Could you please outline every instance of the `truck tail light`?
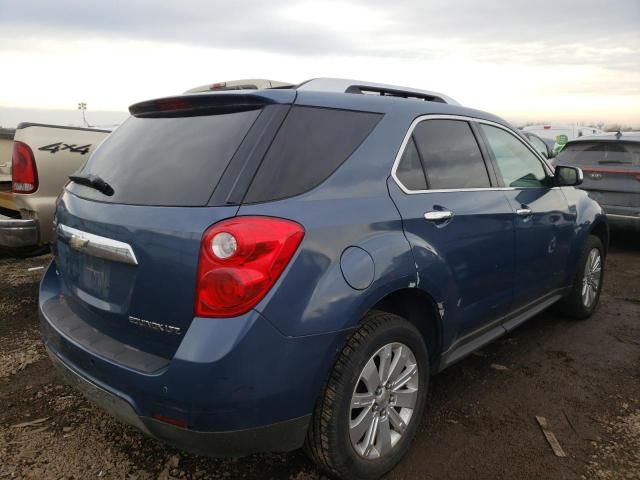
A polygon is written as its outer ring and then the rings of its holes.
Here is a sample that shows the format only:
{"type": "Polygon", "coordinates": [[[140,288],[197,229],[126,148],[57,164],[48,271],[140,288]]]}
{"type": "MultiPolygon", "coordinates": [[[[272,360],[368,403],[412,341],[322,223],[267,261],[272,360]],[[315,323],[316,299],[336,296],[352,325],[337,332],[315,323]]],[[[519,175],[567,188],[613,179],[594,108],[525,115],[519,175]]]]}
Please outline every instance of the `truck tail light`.
{"type": "Polygon", "coordinates": [[[302,226],[292,221],[272,217],[242,216],[219,222],[211,226],[203,235],[200,248],[194,314],[201,317],[233,317],[247,312],[261,300],[275,283],[290,261],[304,236],[304,230],[302,226]]]}
{"type": "Polygon", "coordinates": [[[15,193],[32,193],[36,191],[38,187],[38,175],[34,156],[30,147],[25,143],[18,141],[14,141],[13,147],[12,164],[12,191],[15,193]]]}

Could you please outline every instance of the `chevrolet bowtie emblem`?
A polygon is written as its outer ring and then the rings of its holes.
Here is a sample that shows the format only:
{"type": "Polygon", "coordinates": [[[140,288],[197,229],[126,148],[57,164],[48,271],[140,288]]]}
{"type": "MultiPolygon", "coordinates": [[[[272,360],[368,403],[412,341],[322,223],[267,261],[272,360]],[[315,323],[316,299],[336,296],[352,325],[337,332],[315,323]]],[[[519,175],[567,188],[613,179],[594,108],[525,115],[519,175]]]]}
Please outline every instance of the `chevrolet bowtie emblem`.
{"type": "Polygon", "coordinates": [[[74,248],[77,249],[81,249],[85,247],[89,244],[89,240],[76,236],[72,236],[69,241],[70,245],[74,248]]]}

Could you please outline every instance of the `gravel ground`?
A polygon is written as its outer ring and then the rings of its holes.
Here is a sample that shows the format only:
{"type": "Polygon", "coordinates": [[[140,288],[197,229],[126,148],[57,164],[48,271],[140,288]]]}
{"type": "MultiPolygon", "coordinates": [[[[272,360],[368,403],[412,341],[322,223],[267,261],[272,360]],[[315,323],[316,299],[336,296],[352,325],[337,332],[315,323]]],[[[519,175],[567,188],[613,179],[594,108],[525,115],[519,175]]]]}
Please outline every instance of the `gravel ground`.
{"type": "MultiPolygon", "coordinates": [[[[625,234],[614,237],[606,269],[605,288],[598,311],[592,319],[580,323],[564,319],[552,311],[544,312],[516,331],[433,378],[428,409],[423,426],[407,458],[386,478],[391,479],[640,479],[640,235],[625,234]],[[534,416],[544,416],[568,457],[555,457],[537,424],[534,416]]],[[[323,478],[301,452],[257,455],[241,459],[214,460],[185,454],[146,438],[130,427],[119,424],[62,383],[55,374],[39,340],[36,309],[37,287],[42,270],[27,271],[49,263],[49,255],[23,260],[0,256],[0,478],[60,479],[83,478],[127,479],[266,479],[310,480],[323,478]]]]}

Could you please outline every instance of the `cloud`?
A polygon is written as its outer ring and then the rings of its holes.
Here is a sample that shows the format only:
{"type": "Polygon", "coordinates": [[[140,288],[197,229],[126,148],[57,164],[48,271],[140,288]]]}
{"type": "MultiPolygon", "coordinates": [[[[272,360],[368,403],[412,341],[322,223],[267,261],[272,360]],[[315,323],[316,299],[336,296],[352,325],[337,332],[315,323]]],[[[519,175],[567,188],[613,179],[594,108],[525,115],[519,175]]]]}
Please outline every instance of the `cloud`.
{"type": "Polygon", "coordinates": [[[599,0],[509,0],[445,0],[435,1],[413,0],[371,0],[333,1],[305,0],[301,2],[250,0],[239,2],[194,0],[178,2],[158,2],[154,0],[112,0],[107,2],[92,0],[22,0],[4,4],[0,24],[0,31],[16,33],[76,37],[132,39],[172,42],[217,48],[250,49],[297,55],[368,54],[432,55],[429,45],[438,53],[438,44],[445,40],[471,46],[481,43],[497,43],[513,47],[534,42],[551,52],[566,52],[568,59],[575,50],[566,48],[571,45],[619,47],[637,51],[640,46],[640,1],[622,0],[608,4],[599,0]]]}
{"type": "Polygon", "coordinates": [[[563,114],[572,115],[572,111],[640,118],[640,0],[537,0],[326,0],[276,1],[186,0],[177,3],[152,0],[6,0],[0,13],[0,63],[15,74],[3,76],[0,105],[15,107],[64,108],[84,99],[95,109],[124,110],[128,104],[139,99],[176,93],[198,84],[234,78],[266,77],[295,82],[317,76],[338,76],[409,85],[447,93],[467,104],[493,111],[513,113],[564,108],[563,114]]]}

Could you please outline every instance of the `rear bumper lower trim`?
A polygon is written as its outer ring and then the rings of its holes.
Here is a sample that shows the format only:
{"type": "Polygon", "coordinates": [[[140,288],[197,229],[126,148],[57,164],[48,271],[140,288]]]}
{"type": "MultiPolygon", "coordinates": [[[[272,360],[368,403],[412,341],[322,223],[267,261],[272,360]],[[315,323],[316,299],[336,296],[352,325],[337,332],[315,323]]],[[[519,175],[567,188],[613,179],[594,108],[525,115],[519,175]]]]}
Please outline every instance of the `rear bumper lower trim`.
{"type": "Polygon", "coordinates": [[[77,371],[47,346],[47,352],[66,383],[78,390],[89,400],[117,419],[138,429],[147,435],[170,444],[178,448],[192,453],[216,457],[237,457],[259,452],[279,451],[284,452],[300,448],[304,442],[310,419],[309,415],[270,425],[241,430],[218,432],[208,432],[192,430],[165,423],[149,417],[139,416],[127,399],[96,384],[77,371]]]}
{"type": "Polygon", "coordinates": [[[11,248],[35,246],[38,244],[38,222],[33,219],[29,219],[11,218],[0,214],[0,246],[11,248]]]}

